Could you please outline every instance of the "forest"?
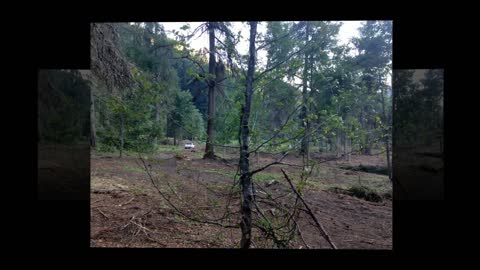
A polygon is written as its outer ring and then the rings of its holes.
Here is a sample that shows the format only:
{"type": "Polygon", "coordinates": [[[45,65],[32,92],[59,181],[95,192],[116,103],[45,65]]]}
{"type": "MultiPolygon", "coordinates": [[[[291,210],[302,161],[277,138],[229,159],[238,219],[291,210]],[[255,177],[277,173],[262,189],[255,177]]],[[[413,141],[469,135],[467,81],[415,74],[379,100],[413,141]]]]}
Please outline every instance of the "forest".
{"type": "MultiPolygon", "coordinates": [[[[350,54],[351,47],[337,44],[335,37],[339,30],[338,23],[320,22],[296,23],[269,22],[265,37],[257,37],[254,50],[263,49],[267,51],[267,61],[264,67],[253,67],[251,101],[250,105],[251,119],[250,144],[256,146],[273,137],[260,147],[274,151],[299,149],[300,153],[307,153],[312,150],[343,153],[347,158],[350,150],[360,150],[365,154],[370,154],[372,149],[380,143],[387,147],[391,107],[391,85],[387,80],[391,74],[391,22],[370,22],[362,28],[360,37],[353,41],[358,55],[350,54]]],[[[221,22],[212,32],[207,25],[202,25],[189,35],[177,33],[177,40],[168,39],[160,23],[114,24],[118,35],[118,48],[121,54],[131,66],[131,86],[127,88],[93,91],[94,112],[92,145],[100,150],[128,150],[145,152],[153,151],[168,138],[172,138],[175,145],[184,138],[206,144],[206,154],[213,158],[215,145],[226,146],[239,146],[238,135],[240,112],[245,101],[244,90],[247,79],[248,57],[239,55],[234,46],[240,38],[230,31],[227,24],[221,22]],[[210,40],[209,50],[199,51],[189,48],[188,40],[198,35],[208,35],[210,40]]]]}
{"type": "Polygon", "coordinates": [[[397,95],[393,102],[393,119],[395,124],[392,130],[392,134],[395,139],[393,150],[395,162],[392,168],[395,172],[397,181],[394,182],[395,197],[402,200],[435,199],[441,199],[444,195],[444,94],[444,69],[406,69],[395,71],[392,78],[393,86],[396,90],[397,95]]]}
{"type": "MultiPolygon", "coordinates": [[[[177,28],[166,28],[166,24],[153,22],[117,23],[95,23],[91,25],[91,71],[59,71],[82,80],[90,91],[90,118],[86,113],[82,138],[88,138],[91,149],[91,247],[262,248],[391,249],[392,245],[392,21],[363,21],[357,34],[346,43],[338,41],[343,22],[327,21],[290,21],[254,22],[215,22],[185,23],[177,28]],[[195,41],[204,38],[204,48],[195,48],[195,41]]],[[[40,137],[46,140],[55,134],[44,133],[40,137]]]]}

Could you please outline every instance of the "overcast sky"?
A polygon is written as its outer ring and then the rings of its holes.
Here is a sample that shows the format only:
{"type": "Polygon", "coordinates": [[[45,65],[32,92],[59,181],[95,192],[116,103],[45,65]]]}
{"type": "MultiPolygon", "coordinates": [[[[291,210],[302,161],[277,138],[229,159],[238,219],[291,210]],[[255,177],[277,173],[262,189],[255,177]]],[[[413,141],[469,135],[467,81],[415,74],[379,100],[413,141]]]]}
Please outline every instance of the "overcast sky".
{"type": "MultiPolygon", "coordinates": [[[[340,21],[343,23],[338,34],[338,39],[340,44],[347,44],[351,38],[359,35],[358,29],[361,25],[362,21],[340,21]]],[[[243,38],[238,45],[237,49],[241,55],[246,55],[248,52],[248,40],[249,28],[247,24],[242,22],[232,22],[232,31],[235,33],[241,31],[243,38]]],[[[172,38],[175,36],[169,32],[172,30],[176,30],[182,32],[180,29],[183,25],[187,24],[191,25],[189,31],[191,31],[204,22],[167,22],[162,24],[167,32],[167,35],[172,38]]],[[[208,35],[196,36],[191,42],[191,47],[197,50],[204,48],[208,48],[208,35]]],[[[257,57],[260,62],[264,64],[266,63],[266,50],[260,50],[257,57]]],[[[266,33],[266,22],[261,22],[258,26],[258,33],[266,33]]]]}

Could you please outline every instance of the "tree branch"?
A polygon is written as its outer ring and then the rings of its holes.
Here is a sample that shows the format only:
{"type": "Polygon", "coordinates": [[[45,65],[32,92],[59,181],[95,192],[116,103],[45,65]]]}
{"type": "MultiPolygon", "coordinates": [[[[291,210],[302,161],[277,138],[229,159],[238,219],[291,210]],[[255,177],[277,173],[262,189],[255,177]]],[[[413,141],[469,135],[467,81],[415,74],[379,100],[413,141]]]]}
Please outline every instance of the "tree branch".
{"type": "Polygon", "coordinates": [[[257,151],[263,146],[275,138],[283,129],[287,124],[294,113],[298,111],[298,109],[302,107],[302,104],[300,104],[300,105],[296,107],[294,111],[291,111],[293,112],[289,114],[284,124],[275,132],[273,136],[272,136],[268,139],[262,143],[257,147],[253,150],[248,153],[252,153],[257,151]]]}
{"type": "Polygon", "coordinates": [[[327,233],[324,228],[315,216],[313,212],[300,194],[294,186],[288,176],[282,168],[281,170],[285,178],[289,184],[291,188],[307,209],[307,213],[311,216],[315,223],[321,234],[327,241],[333,249],[337,249],[336,245],[334,244],[327,233]]]}
{"type": "Polygon", "coordinates": [[[280,164],[283,159],[288,155],[288,152],[286,153],[280,158],[275,161],[264,166],[258,169],[254,170],[250,172],[250,175],[253,175],[264,170],[269,167],[273,165],[280,164]]]}
{"type": "Polygon", "coordinates": [[[302,52],[309,47],[309,44],[307,44],[300,49],[293,53],[292,53],[282,61],[281,61],[273,66],[265,70],[255,77],[254,80],[257,80],[267,73],[277,68],[281,65],[288,61],[294,56],[302,52]]]}
{"type": "Polygon", "coordinates": [[[210,224],[220,226],[226,228],[238,228],[239,226],[240,225],[224,224],[207,219],[201,220],[196,218],[190,217],[190,216],[186,214],[172,203],[167,197],[158,187],[155,182],[153,177],[144,159],[139,155],[139,158],[142,162],[145,170],[149,178],[149,179],[154,187],[161,196],[177,213],[191,221],[202,223],[210,224]]]}

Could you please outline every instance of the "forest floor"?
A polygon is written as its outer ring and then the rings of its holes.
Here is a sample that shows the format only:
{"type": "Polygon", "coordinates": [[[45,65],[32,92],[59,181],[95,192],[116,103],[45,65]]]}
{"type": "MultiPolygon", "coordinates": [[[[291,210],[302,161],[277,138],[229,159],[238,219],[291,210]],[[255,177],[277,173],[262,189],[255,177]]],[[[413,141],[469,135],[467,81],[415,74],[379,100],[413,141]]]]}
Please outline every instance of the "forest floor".
{"type": "MultiPolygon", "coordinates": [[[[91,247],[157,247],[180,248],[239,248],[240,228],[225,228],[214,225],[193,222],[177,214],[159,194],[150,181],[138,158],[133,155],[119,158],[118,155],[92,152],[91,159],[91,247]]],[[[355,166],[360,165],[381,166],[385,164],[383,155],[369,156],[359,156],[353,155],[350,162],[344,161],[324,161],[315,166],[304,193],[304,197],[321,223],[339,249],[392,249],[392,201],[386,198],[379,202],[373,202],[336,192],[334,188],[345,189],[359,183],[374,190],[379,194],[391,194],[391,183],[386,175],[341,169],[344,165],[355,166]]],[[[231,188],[236,169],[235,155],[226,155],[224,160],[205,160],[201,158],[203,153],[200,148],[195,152],[170,146],[163,149],[157,154],[149,155],[146,160],[155,176],[160,190],[176,194],[172,200],[178,208],[189,214],[198,211],[209,217],[219,217],[223,212],[227,199],[220,193],[231,188]]],[[[256,175],[254,181],[275,196],[284,193],[288,186],[280,170],[284,168],[291,178],[298,181],[301,169],[296,167],[281,165],[275,165],[256,175]],[[266,185],[273,180],[278,180],[277,184],[266,185]]],[[[329,248],[328,243],[321,237],[308,216],[302,212],[298,221],[301,227],[304,240],[296,239],[290,244],[292,248],[320,248],[329,248]]],[[[254,169],[272,161],[276,158],[271,154],[264,153],[250,158],[254,169]]],[[[260,232],[253,229],[253,248],[272,248],[259,238],[260,232]]],[[[282,162],[292,164],[301,164],[301,157],[289,156],[282,162]]],[[[319,161],[331,158],[325,155],[312,154],[312,160],[319,161]]],[[[233,200],[230,206],[233,212],[240,208],[239,200],[233,200]]],[[[238,220],[232,219],[229,223],[238,224],[238,220]]]]}
{"type": "Polygon", "coordinates": [[[90,172],[88,165],[90,156],[90,146],[88,142],[83,144],[80,143],[67,145],[57,144],[48,144],[38,143],[38,177],[37,186],[39,199],[58,200],[83,200],[88,199],[88,194],[84,190],[88,190],[89,184],[88,180],[90,172]]]}

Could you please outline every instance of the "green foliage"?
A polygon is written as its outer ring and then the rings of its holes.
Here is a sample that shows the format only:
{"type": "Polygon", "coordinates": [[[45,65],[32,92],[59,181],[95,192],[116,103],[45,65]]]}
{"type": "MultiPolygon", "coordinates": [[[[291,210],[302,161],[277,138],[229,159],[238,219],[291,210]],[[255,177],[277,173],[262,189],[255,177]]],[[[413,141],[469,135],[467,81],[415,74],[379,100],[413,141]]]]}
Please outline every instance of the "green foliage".
{"type": "Polygon", "coordinates": [[[400,70],[395,72],[393,78],[393,85],[396,89],[397,96],[394,101],[395,118],[394,120],[396,124],[394,132],[397,139],[398,145],[409,144],[432,144],[442,131],[443,125],[443,70],[400,70]]]}
{"type": "Polygon", "coordinates": [[[360,171],[370,173],[374,173],[384,175],[388,175],[388,170],[386,167],[378,166],[374,166],[360,165],[358,166],[342,166],[339,168],[355,171],[360,171]]]}
{"type": "Polygon", "coordinates": [[[376,202],[380,202],[383,200],[381,196],[376,192],[372,189],[369,188],[365,186],[357,185],[355,185],[346,190],[346,191],[349,195],[357,197],[369,201],[376,202]]]}
{"type": "Polygon", "coordinates": [[[136,83],[129,89],[119,89],[115,93],[99,92],[97,101],[95,105],[99,116],[97,127],[97,132],[99,149],[107,151],[122,148],[123,140],[123,149],[142,152],[148,152],[155,151],[157,146],[166,135],[182,129],[183,136],[202,137],[204,132],[204,125],[202,117],[199,111],[192,102],[192,96],[187,92],[181,90],[181,81],[177,74],[176,64],[169,59],[179,54],[175,47],[178,42],[167,38],[162,26],[157,23],[146,23],[144,24],[135,23],[131,24],[119,24],[119,41],[120,49],[133,65],[132,73],[136,83]],[[178,122],[176,126],[172,124],[171,118],[178,122]]]}
{"type": "Polygon", "coordinates": [[[391,46],[392,42],[392,21],[367,21],[360,29],[360,37],[353,40],[353,41],[359,52],[358,61],[361,66],[367,70],[377,69],[382,67],[386,67],[391,61],[392,50],[391,46]]]}
{"type": "Polygon", "coordinates": [[[89,86],[88,82],[82,79],[77,71],[65,70],[45,70],[39,72],[38,91],[38,138],[40,142],[51,143],[73,144],[81,142],[87,142],[89,135],[89,100],[89,86]]]}
{"type": "Polygon", "coordinates": [[[179,153],[183,151],[183,148],[181,146],[171,145],[158,145],[155,150],[159,152],[166,153],[179,153]]]}
{"type": "MultiPolygon", "coordinates": [[[[330,149],[342,138],[350,139],[353,147],[361,148],[377,139],[391,139],[391,104],[390,86],[384,83],[391,69],[391,22],[368,22],[360,28],[361,36],[353,40],[354,47],[338,44],[336,38],[341,24],[334,22],[268,22],[266,36],[260,36],[259,45],[267,49],[267,65],[257,68],[251,107],[250,130],[251,147],[259,145],[266,140],[272,138],[261,150],[276,152],[292,151],[298,149],[305,130],[302,124],[308,121],[313,132],[310,139],[313,144],[323,145],[323,149],[330,149]],[[308,109],[304,118],[297,108],[304,103],[308,109]],[[304,80],[308,84],[308,93],[305,100],[302,94],[304,80]],[[270,72],[262,74],[264,68],[273,68],[270,72]],[[305,67],[307,55],[309,65],[305,67]],[[385,105],[385,117],[382,105],[385,105]]],[[[119,38],[121,50],[135,67],[133,71],[137,85],[131,89],[122,89],[119,95],[107,96],[97,104],[99,117],[99,144],[118,148],[120,119],[125,119],[125,149],[155,149],[165,136],[174,137],[179,141],[186,138],[204,142],[207,110],[207,80],[210,74],[203,74],[208,68],[208,53],[204,51],[194,51],[189,44],[193,29],[184,24],[175,35],[175,40],[168,38],[160,24],[152,23],[120,24],[119,38]]],[[[238,140],[241,109],[244,102],[245,76],[239,70],[247,58],[236,54],[236,46],[240,38],[240,33],[232,33],[228,23],[219,22],[216,29],[217,37],[218,56],[226,65],[226,79],[223,83],[223,91],[216,93],[215,132],[215,144],[231,144],[238,140]]],[[[205,25],[197,29],[197,34],[205,30],[205,25]]]]}
{"type": "Polygon", "coordinates": [[[205,130],[204,122],[202,117],[198,109],[193,105],[192,101],[192,97],[190,93],[186,91],[179,91],[175,93],[174,107],[172,111],[170,112],[169,117],[170,128],[173,130],[174,134],[182,134],[186,137],[191,139],[198,138],[203,138],[205,130]]]}
{"type": "Polygon", "coordinates": [[[356,197],[367,201],[376,202],[381,202],[385,199],[392,200],[392,194],[391,190],[384,192],[378,191],[369,187],[357,184],[351,186],[347,188],[339,187],[335,186],[329,187],[326,189],[336,193],[348,194],[347,195],[356,197]]]}

